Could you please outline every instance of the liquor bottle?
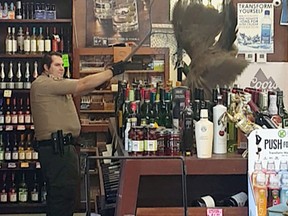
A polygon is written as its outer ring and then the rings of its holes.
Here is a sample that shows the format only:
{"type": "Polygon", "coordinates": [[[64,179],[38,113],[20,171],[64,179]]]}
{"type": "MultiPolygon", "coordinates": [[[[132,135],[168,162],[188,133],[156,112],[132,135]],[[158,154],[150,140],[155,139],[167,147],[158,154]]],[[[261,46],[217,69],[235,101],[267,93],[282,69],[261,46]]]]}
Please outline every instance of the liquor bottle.
{"type": "Polygon", "coordinates": [[[3,128],[2,127],[2,126],[5,122],[4,111],[3,106],[4,108],[4,98],[0,97],[0,130],[1,132],[3,128]]]}
{"type": "Polygon", "coordinates": [[[12,54],[12,42],[13,44],[12,40],[11,27],[8,27],[7,34],[5,41],[5,46],[6,54],[12,54]]]}
{"type": "Polygon", "coordinates": [[[229,197],[227,197],[223,199],[216,202],[216,206],[235,207],[244,207],[246,205],[248,198],[247,194],[245,192],[241,192],[236,194],[235,194],[229,197]]]}
{"type": "Polygon", "coordinates": [[[59,39],[58,48],[59,52],[64,53],[64,36],[63,27],[61,27],[60,30],[59,39]]]}
{"type": "Polygon", "coordinates": [[[23,98],[21,97],[22,98],[18,98],[18,103],[19,105],[17,114],[18,118],[18,122],[19,124],[23,124],[25,123],[24,119],[23,106],[23,98]]]}
{"type": "Polygon", "coordinates": [[[19,145],[18,149],[19,159],[21,161],[25,161],[26,157],[25,156],[25,135],[26,134],[22,133],[21,132],[19,145]]]}
{"type": "Polygon", "coordinates": [[[72,76],[70,71],[70,67],[69,66],[66,68],[65,77],[65,78],[70,79],[72,76]]]}
{"type": "Polygon", "coordinates": [[[277,100],[277,96],[273,91],[273,94],[270,94],[269,97],[269,108],[268,106],[269,115],[270,115],[272,120],[275,124],[277,127],[282,128],[282,120],[281,118],[278,114],[277,100]]]}
{"type": "Polygon", "coordinates": [[[46,181],[44,181],[42,186],[41,189],[41,202],[44,203],[46,202],[47,198],[47,192],[46,181]]]}
{"type": "Polygon", "coordinates": [[[18,192],[19,202],[28,202],[28,188],[26,183],[25,174],[23,171],[22,176],[22,177],[18,187],[18,192]]]}
{"type": "Polygon", "coordinates": [[[203,207],[212,208],[216,206],[216,199],[217,199],[215,195],[207,195],[203,196],[198,199],[192,200],[191,205],[193,207],[203,207]]]}
{"type": "Polygon", "coordinates": [[[0,89],[5,89],[7,88],[6,84],[7,86],[5,75],[4,65],[5,66],[3,62],[1,64],[0,80],[0,89]]]}
{"type": "Polygon", "coordinates": [[[44,42],[44,48],[45,46],[44,51],[46,52],[50,52],[51,50],[51,41],[50,37],[49,33],[50,35],[49,31],[49,27],[46,27],[46,36],[44,42]]]}
{"type": "Polygon", "coordinates": [[[37,42],[36,38],[37,40],[36,33],[36,29],[34,26],[32,29],[32,34],[30,38],[30,50],[31,54],[36,54],[37,50],[37,42]]]}
{"type": "Polygon", "coordinates": [[[57,33],[56,27],[53,27],[52,43],[52,51],[58,52],[56,51],[60,50],[58,49],[59,35],[57,33]]]}
{"type": "Polygon", "coordinates": [[[24,120],[25,124],[30,124],[31,122],[31,118],[30,105],[30,101],[29,96],[27,96],[26,101],[26,110],[24,114],[24,120]]]}
{"type": "Polygon", "coordinates": [[[9,69],[7,77],[8,77],[7,88],[10,89],[14,89],[15,85],[14,80],[13,63],[11,61],[9,64],[9,69]]]}
{"type": "Polygon", "coordinates": [[[144,103],[142,105],[140,111],[141,109],[141,126],[143,122],[145,126],[150,124],[150,119],[152,115],[152,106],[150,102],[150,91],[147,89],[145,89],[144,92],[144,103]]]}
{"type": "Polygon", "coordinates": [[[27,138],[25,146],[26,146],[25,151],[25,157],[27,161],[33,160],[32,159],[33,150],[32,145],[31,135],[29,132],[27,135],[27,138]]]}
{"type": "Polygon", "coordinates": [[[223,116],[227,111],[227,107],[225,107],[222,103],[222,95],[219,93],[217,97],[217,105],[213,107],[213,127],[214,131],[213,132],[213,153],[218,154],[226,154],[227,152],[227,118],[223,118],[223,116]]]}
{"type": "Polygon", "coordinates": [[[18,161],[19,159],[18,144],[17,135],[18,134],[14,133],[14,139],[12,151],[12,160],[14,161],[18,161]]]}
{"type": "Polygon", "coordinates": [[[8,19],[15,19],[15,18],[14,3],[12,2],[11,1],[10,6],[8,10],[8,19]]]}
{"type": "Polygon", "coordinates": [[[251,100],[248,103],[248,104],[253,112],[254,112],[255,123],[264,128],[277,128],[277,126],[271,119],[267,114],[263,113],[261,113],[259,109],[255,103],[251,100]]]}
{"type": "Polygon", "coordinates": [[[36,60],[34,63],[34,68],[32,76],[33,78],[33,82],[38,76],[38,63],[36,60]]]}
{"type": "Polygon", "coordinates": [[[44,39],[43,34],[42,27],[39,27],[39,34],[37,38],[37,52],[41,54],[44,52],[44,46],[45,48],[44,43],[44,39]]]}
{"type": "Polygon", "coordinates": [[[185,91],[185,107],[181,114],[181,118],[180,122],[182,134],[181,145],[180,150],[184,156],[188,156],[192,155],[193,149],[193,133],[194,135],[193,127],[194,129],[193,121],[194,115],[193,117],[193,112],[190,101],[191,96],[190,92],[190,88],[185,91]]]}
{"type": "Polygon", "coordinates": [[[130,129],[136,126],[137,124],[137,120],[136,113],[137,105],[135,101],[134,101],[130,103],[130,107],[129,114],[127,118],[127,121],[125,129],[125,145],[125,150],[130,153],[131,153],[133,149],[132,148],[132,144],[131,137],[129,135],[131,134],[130,129]]]}
{"type": "Polygon", "coordinates": [[[279,175],[275,174],[276,175],[271,175],[269,179],[268,188],[268,192],[267,207],[269,207],[280,204],[280,182],[279,175]]]}
{"type": "Polygon", "coordinates": [[[5,146],[5,151],[4,155],[5,161],[10,162],[12,159],[12,147],[10,141],[11,143],[10,138],[10,136],[7,132],[5,146]]]}
{"type": "Polygon", "coordinates": [[[12,41],[12,54],[13,54],[17,53],[17,49],[18,47],[17,43],[17,39],[15,35],[15,27],[12,27],[12,35],[11,33],[12,41]]]}
{"type": "Polygon", "coordinates": [[[22,19],[23,18],[22,13],[21,1],[17,1],[16,4],[15,18],[18,19],[22,19]]]}
{"type": "Polygon", "coordinates": [[[26,62],[26,68],[24,76],[24,89],[30,89],[31,87],[30,72],[30,66],[29,62],[26,62]]]}
{"type": "Polygon", "coordinates": [[[169,100],[165,100],[164,103],[165,110],[164,111],[164,119],[163,117],[164,123],[164,127],[169,128],[173,128],[173,121],[172,110],[172,106],[171,99],[169,100]]]}
{"type": "Polygon", "coordinates": [[[3,136],[3,132],[2,131],[3,129],[1,125],[1,129],[0,133],[1,131],[0,136],[0,163],[4,161],[4,147],[3,136]]]}
{"type": "Polygon", "coordinates": [[[5,115],[4,113],[5,119],[5,124],[8,125],[6,124],[11,124],[11,109],[10,98],[6,98],[6,102],[5,107],[6,105],[5,110],[5,115]]]}
{"type": "Polygon", "coordinates": [[[8,198],[10,203],[16,203],[18,200],[17,194],[17,190],[15,182],[15,174],[13,171],[11,174],[11,183],[8,194],[8,198]]]}
{"type": "Polygon", "coordinates": [[[34,202],[39,202],[40,200],[40,193],[38,181],[37,177],[37,173],[35,171],[33,181],[33,185],[30,192],[31,201],[34,202]]]}
{"type": "Polygon", "coordinates": [[[29,54],[31,50],[31,44],[29,32],[29,28],[27,26],[26,29],[26,33],[24,39],[24,52],[25,54],[29,54]]]}
{"type": "Polygon", "coordinates": [[[264,45],[269,45],[271,40],[271,27],[272,21],[270,15],[270,11],[268,10],[264,10],[264,14],[261,24],[261,44],[264,45]]]}
{"type": "Polygon", "coordinates": [[[11,107],[11,123],[14,124],[18,124],[18,119],[17,110],[16,97],[13,97],[11,107]]]}
{"type": "Polygon", "coordinates": [[[8,201],[8,193],[6,180],[7,178],[6,172],[5,171],[2,175],[2,183],[0,189],[0,203],[7,203],[8,201]]]}
{"type": "Polygon", "coordinates": [[[197,151],[197,156],[200,158],[208,158],[212,157],[212,152],[213,132],[213,123],[208,120],[208,110],[206,109],[201,109],[200,115],[201,119],[197,122],[195,124],[195,135],[197,151]]]}
{"type": "Polygon", "coordinates": [[[35,13],[35,10],[34,3],[32,2],[30,2],[30,19],[35,19],[35,15],[34,17],[35,13]]]}
{"type": "Polygon", "coordinates": [[[277,102],[278,114],[281,118],[282,119],[281,126],[282,128],[286,128],[287,123],[285,122],[288,122],[288,116],[286,112],[285,111],[283,99],[283,91],[279,90],[278,92],[277,90],[277,102]]]}
{"type": "Polygon", "coordinates": [[[21,64],[22,63],[18,62],[18,67],[15,79],[15,89],[23,89],[22,73],[21,70],[21,64]]]}

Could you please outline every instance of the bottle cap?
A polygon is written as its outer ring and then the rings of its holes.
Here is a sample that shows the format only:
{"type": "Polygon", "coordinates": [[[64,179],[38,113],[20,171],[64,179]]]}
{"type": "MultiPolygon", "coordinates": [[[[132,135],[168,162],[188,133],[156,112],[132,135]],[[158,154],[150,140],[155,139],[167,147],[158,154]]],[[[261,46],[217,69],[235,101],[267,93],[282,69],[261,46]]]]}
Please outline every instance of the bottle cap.
{"type": "Polygon", "coordinates": [[[287,171],[288,170],[288,166],[287,161],[282,161],[281,160],[279,169],[282,171],[285,171],[283,170],[287,171]]]}
{"type": "Polygon", "coordinates": [[[206,109],[201,109],[200,113],[200,117],[203,118],[208,118],[208,110],[206,109]]]}

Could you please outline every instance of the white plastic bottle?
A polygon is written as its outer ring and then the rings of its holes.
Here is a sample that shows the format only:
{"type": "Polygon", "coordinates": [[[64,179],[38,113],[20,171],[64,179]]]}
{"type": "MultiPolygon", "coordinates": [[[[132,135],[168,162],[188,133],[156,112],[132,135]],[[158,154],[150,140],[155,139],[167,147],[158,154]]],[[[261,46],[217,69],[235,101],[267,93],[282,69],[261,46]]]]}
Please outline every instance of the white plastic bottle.
{"type": "Polygon", "coordinates": [[[213,107],[213,124],[214,128],[213,139],[213,153],[218,154],[223,154],[227,153],[227,121],[226,117],[225,119],[222,118],[223,114],[227,111],[227,107],[222,104],[222,95],[218,95],[217,97],[218,103],[217,105],[213,107]]]}
{"type": "Polygon", "coordinates": [[[265,10],[264,12],[264,16],[262,20],[261,29],[261,44],[270,44],[271,40],[271,27],[272,21],[270,16],[270,12],[269,10],[265,10]]]}
{"type": "Polygon", "coordinates": [[[195,123],[195,137],[196,141],[197,153],[198,158],[211,158],[212,156],[212,152],[213,132],[213,123],[208,120],[208,110],[206,109],[201,109],[200,113],[200,117],[201,117],[199,121],[195,123]]]}

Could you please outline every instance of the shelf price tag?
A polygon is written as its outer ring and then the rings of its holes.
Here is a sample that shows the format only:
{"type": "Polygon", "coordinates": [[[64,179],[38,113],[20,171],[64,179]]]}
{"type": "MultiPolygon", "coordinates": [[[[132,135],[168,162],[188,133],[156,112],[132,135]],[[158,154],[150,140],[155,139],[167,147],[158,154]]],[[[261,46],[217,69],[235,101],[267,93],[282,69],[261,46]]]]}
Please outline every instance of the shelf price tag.
{"type": "Polygon", "coordinates": [[[211,208],[207,208],[207,216],[223,216],[223,209],[211,208]]]}
{"type": "Polygon", "coordinates": [[[62,57],[63,62],[63,66],[64,68],[69,67],[70,63],[69,65],[69,58],[68,54],[63,54],[62,57]]]}
{"type": "Polygon", "coordinates": [[[4,97],[9,98],[11,98],[12,92],[12,90],[4,90],[4,97]]]}
{"type": "Polygon", "coordinates": [[[17,167],[16,165],[17,164],[13,162],[9,162],[7,167],[10,169],[13,169],[17,167]]]}
{"type": "Polygon", "coordinates": [[[21,162],[20,165],[21,168],[29,168],[29,163],[27,162],[21,162]]]}

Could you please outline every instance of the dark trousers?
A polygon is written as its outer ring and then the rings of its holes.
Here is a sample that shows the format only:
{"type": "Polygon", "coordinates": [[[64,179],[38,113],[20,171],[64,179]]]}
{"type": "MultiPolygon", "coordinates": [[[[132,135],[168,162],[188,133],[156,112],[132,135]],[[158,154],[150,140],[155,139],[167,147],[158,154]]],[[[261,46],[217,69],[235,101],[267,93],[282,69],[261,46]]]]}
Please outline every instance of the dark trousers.
{"type": "Polygon", "coordinates": [[[74,146],[69,145],[64,147],[64,155],[62,156],[58,154],[56,156],[53,152],[52,147],[48,146],[43,147],[39,147],[39,157],[43,174],[47,182],[47,216],[72,216],[75,208],[75,202],[77,194],[77,190],[79,182],[79,160],[78,155],[74,146]]]}

